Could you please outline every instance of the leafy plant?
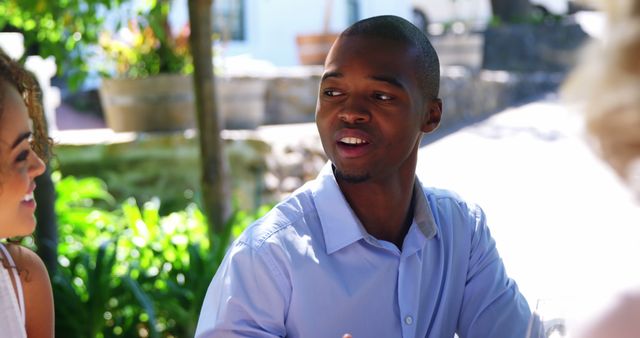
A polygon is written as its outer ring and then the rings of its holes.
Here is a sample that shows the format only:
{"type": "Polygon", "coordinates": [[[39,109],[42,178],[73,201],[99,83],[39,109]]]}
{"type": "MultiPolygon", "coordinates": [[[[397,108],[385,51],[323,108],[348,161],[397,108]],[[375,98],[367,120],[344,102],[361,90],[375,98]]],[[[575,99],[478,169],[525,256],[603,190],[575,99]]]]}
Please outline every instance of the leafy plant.
{"type": "Polygon", "coordinates": [[[53,176],[59,198],[56,206],[59,216],[59,266],[53,282],[56,311],[56,336],[67,337],[188,337],[193,336],[202,302],[211,279],[222,259],[230,241],[260,214],[268,210],[264,207],[255,215],[238,212],[230,219],[223,234],[214,238],[214,245],[209,243],[204,215],[196,205],[191,205],[187,209],[164,216],[159,215],[160,200],[152,200],[139,207],[132,198],[118,204],[109,195],[104,184],[96,179],[61,178],[58,172],[53,176]]]}
{"type": "Polygon", "coordinates": [[[91,70],[87,61],[95,53],[92,48],[98,41],[99,34],[104,24],[105,13],[123,4],[123,0],[61,0],[57,1],[35,0],[5,0],[0,2],[0,30],[16,30],[22,32],[25,38],[25,44],[28,49],[37,49],[37,53],[43,57],[54,56],[58,67],[58,73],[66,75],[70,88],[77,88],[85,79],[91,70]]]}
{"type": "Polygon", "coordinates": [[[191,58],[188,48],[188,25],[176,34],[172,33],[167,21],[171,0],[147,0],[142,2],[122,0],[61,0],[57,1],[35,0],[0,0],[0,30],[12,30],[19,31],[24,35],[27,48],[44,57],[54,56],[58,70],[58,74],[66,77],[69,87],[73,90],[77,89],[92,72],[98,71],[104,76],[118,76],[139,77],[162,73],[190,73],[192,69],[191,58]],[[117,21],[116,28],[125,35],[110,34],[105,28],[108,23],[106,18],[117,21]],[[112,68],[97,69],[95,60],[101,56],[106,58],[106,64],[112,68]],[[120,14],[121,18],[115,18],[112,14],[120,14]]]}
{"type": "Polygon", "coordinates": [[[110,69],[103,69],[101,72],[103,76],[132,77],[145,77],[162,73],[182,73],[187,74],[193,71],[189,49],[188,38],[190,31],[187,24],[176,34],[173,33],[169,24],[168,17],[170,6],[170,0],[151,0],[148,7],[135,10],[134,13],[125,13],[118,24],[119,28],[117,34],[113,34],[108,31],[103,31],[98,40],[110,69]]]}

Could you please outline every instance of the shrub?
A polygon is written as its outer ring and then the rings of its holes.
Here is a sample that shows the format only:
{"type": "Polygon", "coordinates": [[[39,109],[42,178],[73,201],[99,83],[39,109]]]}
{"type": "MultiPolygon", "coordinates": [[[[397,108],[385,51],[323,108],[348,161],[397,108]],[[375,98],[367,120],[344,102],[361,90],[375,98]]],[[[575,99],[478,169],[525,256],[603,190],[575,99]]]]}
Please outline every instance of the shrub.
{"type": "Polygon", "coordinates": [[[217,238],[213,246],[209,243],[205,218],[200,209],[194,204],[181,211],[164,216],[159,215],[160,201],[155,198],[139,207],[133,198],[118,204],[108,192],[104,182],[94,178],[77,179],[73,177],[61,178],[58,172],[53,176],[58,196],[55,208],[59,218],[59,265],[56,273],[52,278],[56,310],[56,336],[63,337],[193,337],[201,305],[209,283],[222,259],[230,240],[239,234],[246,226],[268,208],[262,208],[254,216],[237,211],[225,226],[226,232],[217,238]]]}

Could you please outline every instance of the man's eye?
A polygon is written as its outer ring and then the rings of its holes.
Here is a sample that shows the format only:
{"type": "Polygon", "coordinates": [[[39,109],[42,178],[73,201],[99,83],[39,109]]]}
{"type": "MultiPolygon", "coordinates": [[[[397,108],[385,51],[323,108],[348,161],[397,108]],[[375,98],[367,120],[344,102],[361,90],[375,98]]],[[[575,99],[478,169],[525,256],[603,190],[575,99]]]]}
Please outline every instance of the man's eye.
{"type": "Polygon", "coordinates": [[[29,150],[25,150],[21,152],[20,152],[16,158],[16,162],[22,162],[26,160],[28,158],[29,154],[29,150]]]}
{"type": "Polygon", "coordinates": [[[374,95],[376,99],[380,100],[385,101],[391,100],[392,98],[391,96],[383,93],[375,93],[374,95]]]}
{"type": "Polygon", "coordinates": [[[341,95],[342,93],[336,90],[324,90],[324,91],[325,96],[329,96],[332,97],[341,95]]]}

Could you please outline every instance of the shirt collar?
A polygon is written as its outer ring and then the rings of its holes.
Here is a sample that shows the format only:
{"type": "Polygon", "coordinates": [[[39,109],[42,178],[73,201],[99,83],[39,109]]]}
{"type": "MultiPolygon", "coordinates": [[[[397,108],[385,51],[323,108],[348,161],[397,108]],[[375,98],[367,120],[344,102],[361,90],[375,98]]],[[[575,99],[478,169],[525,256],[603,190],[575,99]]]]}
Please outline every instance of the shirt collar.
{"type": "Polygon", "coordinates": [[[414,201],[415,205],[414,210],[414,221],[426,239],[431,239],[437,235],[437,228],[431,207],[426,197],[421,183],[416,176],[414,186],[414,201]]]}
{"type": "Polygon", "coordinates": [[[367,234],[355,214],[350,207],[341,191],[333,174],[332,166],[331,162],[327,162],[320,172],[311,189],[313,198],[318,214],[323,232],[327,254],[331,254],[363,238],[367,234]]]}
{"type": "MultiPolygon", "coordinates": [[[[313,198],[320,221],[324,237],[327,254],[331,254],[363,238],[368,235],[366,231],[349,205],[338,185],[334,175],[330,160],[322,169],[312,185],[311,190],[313,198]]],[[[432,239],[437,233],[437,229],[431,209],[417,176],[414,185],[414,222],[426,239],[432,239]]]]}

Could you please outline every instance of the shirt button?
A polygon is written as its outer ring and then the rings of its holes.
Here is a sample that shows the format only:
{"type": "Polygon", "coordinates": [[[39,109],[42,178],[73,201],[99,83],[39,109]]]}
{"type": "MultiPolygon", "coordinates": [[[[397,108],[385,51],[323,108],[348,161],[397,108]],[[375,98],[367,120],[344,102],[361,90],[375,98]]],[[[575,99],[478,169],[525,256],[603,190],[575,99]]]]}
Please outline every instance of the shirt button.
{"type": "Polygon", "coordinates": [[[405,324],[408,325],[412,325],[413,321],[413,320],[412,316],[406,316],[404,320],[405,324]]]}

